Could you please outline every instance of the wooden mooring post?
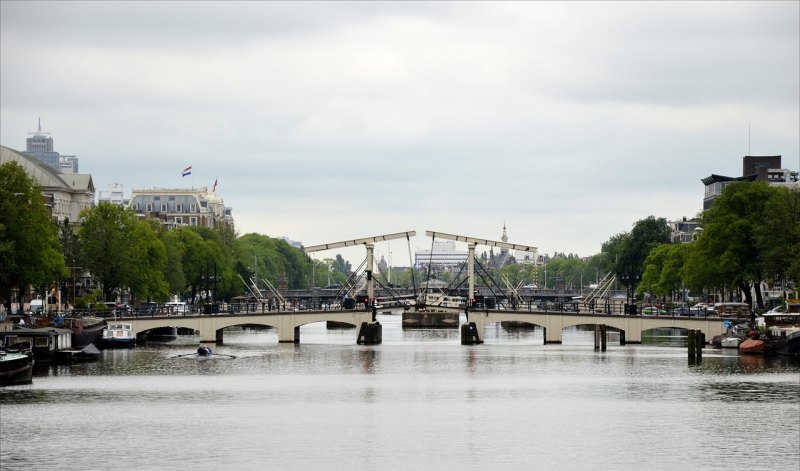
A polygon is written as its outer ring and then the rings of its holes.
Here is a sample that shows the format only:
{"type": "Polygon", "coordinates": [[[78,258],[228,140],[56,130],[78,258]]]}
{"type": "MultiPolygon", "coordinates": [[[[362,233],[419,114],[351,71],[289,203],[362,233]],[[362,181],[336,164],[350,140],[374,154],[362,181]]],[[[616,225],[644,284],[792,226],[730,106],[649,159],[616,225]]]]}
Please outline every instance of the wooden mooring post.
{"type": "Polygon", "coordinates": [[[606,351],[607,345],[607,325],[595,324],[595,328],[594,345],[595,350],[606,351]]]}
{"type": "Polygon", "coordinates": [[[688,331],[687,344],[688,359],[693,362],[694,360],[701,361],[702,359],[702,352],[705,345],[705,335],[702,331],[695,329],[691,329],[688,331]]]}

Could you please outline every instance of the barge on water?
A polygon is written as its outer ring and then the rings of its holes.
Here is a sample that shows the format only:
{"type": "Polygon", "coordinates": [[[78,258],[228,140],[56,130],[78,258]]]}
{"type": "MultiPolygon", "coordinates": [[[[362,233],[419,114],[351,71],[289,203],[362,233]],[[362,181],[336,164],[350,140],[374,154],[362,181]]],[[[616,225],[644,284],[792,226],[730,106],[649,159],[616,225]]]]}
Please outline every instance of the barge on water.
{"type": "Polygon", "coordinates": [[[43,363],[56,363],[63,359],[64,354],[63,352],[72,350],[72,330],[53,327],[44,327],[42,328],[19,328],[9,331],[0,332],[0,339],[7,348],[12,348],[16,345],[28,345],[36,362],[43,363]]]}
{"type": "Polygon", "coordinates": [[[20,385],[32,383],[32,373],[34,361],[32,353],[20,351],[4,349],[0,351],[0,386],[20,385]]]}

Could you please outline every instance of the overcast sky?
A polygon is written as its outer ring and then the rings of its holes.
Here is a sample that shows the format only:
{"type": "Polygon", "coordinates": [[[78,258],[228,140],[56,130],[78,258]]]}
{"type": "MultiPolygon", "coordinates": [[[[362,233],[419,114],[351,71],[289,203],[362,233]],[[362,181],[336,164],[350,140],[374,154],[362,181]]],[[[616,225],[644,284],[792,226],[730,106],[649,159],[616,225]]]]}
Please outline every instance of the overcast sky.
{"type": "MultiPolygon", "coordinates": [[[[115,182],[131,188],[209,186],[218,178],[218,193],[232,209],[239,235],[252,232],[301,241],[307,246],[415,229],[422,237],[427,229],[499,241],[505,222],[510,242],[538,247],[541,253],[565,252],[588,256],[599,252],[602,243],[650,215],[672,219],[695,216],[702,208],[702,178],[712,173],[741,177],[743,155],[783,155],[783,166],[797,171],[800,160],[800,15],[799,2],[434,2],[375,3],[249,2],[2,2],[0,8],[0,144],[22,151],[40,116],[44,130],[50,132],[59,153],[79,156],[81,173],[91,173],[98,191],[115,182]],[[191,164],[194,175],[183,178],[180,171],[191,164]]],[[[398,242],[391,247],[395,265],[407,264],[408,248],[398,242]]],[[[418,236],[410,249],[429,248],[431,240],[418,236]]],[[[358,265],[364,249],[347,258],[358,265]]]]}

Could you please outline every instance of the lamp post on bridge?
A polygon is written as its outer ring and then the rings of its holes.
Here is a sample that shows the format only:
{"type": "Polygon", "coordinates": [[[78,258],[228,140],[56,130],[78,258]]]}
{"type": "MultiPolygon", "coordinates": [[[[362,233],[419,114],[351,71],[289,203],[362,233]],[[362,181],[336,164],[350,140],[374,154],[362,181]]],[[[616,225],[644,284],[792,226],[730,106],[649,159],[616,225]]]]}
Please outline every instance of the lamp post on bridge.
{"type": "Polygon", "coordinates": [[[637,310],[635,302],[635,296],[634,291],[636,283],[640,280],[640,275],[627,273],[621,276],[621,280],[626,284],[626,295],[625,314],[635,315],[637,314],[637,310]]]}
{"type": "Polygon", "coordinates": [[[210,265],[207,261],[206,268],[206,273],[201,274],[201,278],[204,282],[205,287],[205,291],[204,314],[213,314],[218,312],[218,308],[215,309],[217,286],[217,265],[214,261],[214,271],[212,275],[210,272],[210,265]],[[213,290],[209,296],[210,287],[209,282],[213,280],[213,290]]]}

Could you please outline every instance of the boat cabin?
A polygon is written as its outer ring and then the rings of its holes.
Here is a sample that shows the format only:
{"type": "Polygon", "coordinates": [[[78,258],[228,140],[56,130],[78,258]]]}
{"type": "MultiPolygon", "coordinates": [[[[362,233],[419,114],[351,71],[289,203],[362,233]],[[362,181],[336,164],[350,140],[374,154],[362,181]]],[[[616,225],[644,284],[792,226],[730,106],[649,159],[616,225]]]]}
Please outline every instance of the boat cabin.
{"type": "Polygon", "coordinates": [[[462,306],[465,299],[459,296],[448,296],[443,294],[427,293],[425,299],[425,304],[428,306],[434,306],[449,307],[458,308],[462,306]]]}
{"type": "Polygon", "coordinates": [[[55,361],[60,351],[68,350],[72,349],[72,331],[68,329],[64,329],[52,327],[46,327],[42,328],[18,328],[10,331],[0,332],[0,338],[5,346],[10,347],[15,345],[26,344],[30,345],[36,361],[44,363],[55,361]]]}
{"type": "Polygon", "coordinates": [[[134,346],[137,341],[132,328],[132,324],[128,323],[109,323],[103,331],[101,342],[101,346],[108,348],[129,348],[134,346]]]}

